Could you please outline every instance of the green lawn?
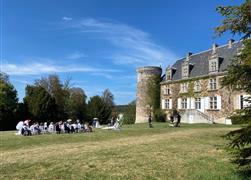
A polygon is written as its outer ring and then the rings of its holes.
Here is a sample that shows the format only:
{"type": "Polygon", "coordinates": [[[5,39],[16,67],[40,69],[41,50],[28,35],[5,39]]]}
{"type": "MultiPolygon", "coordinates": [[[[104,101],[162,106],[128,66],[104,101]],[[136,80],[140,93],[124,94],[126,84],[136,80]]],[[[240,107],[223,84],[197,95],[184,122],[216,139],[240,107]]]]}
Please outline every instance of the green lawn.
{"type": "Polygon", "coordinates": [[[191,125],[184,125],[180,128],[169,128],[166,123],[154,123],[154,128],[149,129],[147,124],[133,125],[124,125],[122,131],[102,130],[96,130],[92,133],[82,134],[40,135],[28,137],[16,136],[13,132],[0,132],[1,140],[1,166],[0,179],[213,179],[247,179],[236,172],[237,165],[231,163],[231,156],[225,149],[226,140],[220,137],[237,126],[212,125],[201,124],[191,125]]]}

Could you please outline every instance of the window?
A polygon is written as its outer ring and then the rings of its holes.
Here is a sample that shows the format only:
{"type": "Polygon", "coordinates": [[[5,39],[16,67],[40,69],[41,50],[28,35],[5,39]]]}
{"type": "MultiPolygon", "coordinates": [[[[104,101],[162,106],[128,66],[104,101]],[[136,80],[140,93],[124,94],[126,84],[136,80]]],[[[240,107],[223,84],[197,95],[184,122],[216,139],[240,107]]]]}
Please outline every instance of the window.
{"type": "Polygon", "coordinates": [[[215,62],[211,62],[211,71],[216,71],[217,69],[217,63],[215,62]]]}
{"type": "Polygon", "coordinates": [[[168,68],[166,72],[166,80],[171,80],[171,72],[172,72],[171,68],[168,68]]]}
{"type": "Polygon", "coordinates": [[[201,109],[201,98],[195,98],[195,109],[201,109]]]}
{"type": "Polygon", "coordinates": [[[181,83],[181,93],[184,93],[188,92],[188,83],[181,83]]]}
{"type": "Polygon", "coordinates": [[[249,95],[240,95],[240,109],[244,109],[250,106],[251,105],[250,101],[251,99],[249,95]]]}
{"type": "Polygon", "coordinates": [[[165,109],[169,109],[170,105],[170,103],[169,99],[165,99],[164,104],[165,109]]]}
{"type": "Polygon", "coordinates": [[[164,94],[166,95],[170,95],[171,93],[170,85],[168,85],[164,87],[164,94]]]}
{"type": "Polygon", "coordinates": [[[217,83],[216,78],[213,78],[209,79],[209,89],[212,90],[216,90],[217,88],[217,83]]]}
{"type": "Polygon", "coordinates": [[[215,97],[210,97],[210,103],[209,101],[210,105],[210,109],[217,109],[217,96],[213,96],[215,97]]]}
{"type": "Polygon", "coordinates": [[[188,61],[184,61],[182,65],[182,78],[185,78],[189,76],[189,62],[188,61]]]}
{"type": "Polygon", "coordinates": [[[201,91],[201,86],[200,81],[195,81],[194,86],[194,91],[197,92],[201,91]]]}
{"type": "Polygon", "coordinates": [[[218,71],[218,61],[220,60],[216,59],[211,59],[213,60],[209,60],[209,72],[214,72],[218,71]]]}
{"type": "Polygon", "coordinates": [[[181,101],[181,108],[183,109],[187,109],[187,99],[185,98],[184,97],[181,101]]]}

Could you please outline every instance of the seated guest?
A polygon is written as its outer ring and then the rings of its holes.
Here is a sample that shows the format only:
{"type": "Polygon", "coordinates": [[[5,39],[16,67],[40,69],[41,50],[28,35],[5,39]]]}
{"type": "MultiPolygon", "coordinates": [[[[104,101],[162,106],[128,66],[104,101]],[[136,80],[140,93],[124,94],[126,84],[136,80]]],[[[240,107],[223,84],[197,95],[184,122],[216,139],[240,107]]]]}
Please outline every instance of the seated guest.
{"type": "Polygon", "coordinates": [[[51,122],[48,129],[49,132],[52,133],[54,132],[54,127],[53,122],[51,122]]]}
{"type": "Polygon", "coordinates": [[[31,136],[31,132],[29,127],[26,122],[25,124],[24,122],[22,129],[22,133],[21,131],[22,135],[27,136],[31,136]]]}
{"type": "Polygon", "coordinates": [[[56,130],[56,133],[59,134],[61,133],[60,123],[58,121],[55,126],[56,130]]]}

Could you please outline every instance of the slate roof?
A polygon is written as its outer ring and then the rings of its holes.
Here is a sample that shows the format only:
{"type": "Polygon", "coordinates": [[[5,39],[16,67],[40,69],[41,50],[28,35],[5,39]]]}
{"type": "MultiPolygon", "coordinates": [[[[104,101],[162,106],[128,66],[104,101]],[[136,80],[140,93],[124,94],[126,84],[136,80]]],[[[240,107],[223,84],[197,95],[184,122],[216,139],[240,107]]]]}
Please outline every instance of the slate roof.
{"type": "MultiPolygon", "coordinates": [[[[192,55],[191,54],[191,59],[189,61],[190,64],[192,64],[192,68],[189,75],[189,78],[195,77],[204,76],[209,74],[209,64],[208,60],[212,53],[212,49],[208,49],[210,50],[205,51],[192,55]]],[[[235,42],[232,44],[232,48],[228,48],[228,45],[221,46],[217,47],[217,51],[220,58],[222,58],[220,62],[219,71],[219,72],[223,72],[227,70],[228,65],[231,63],[231,59],[237,54],[237,50],[242,47],[242,42],[235,42]]],[[[173,68],[177,70],[174,72],[172,80],[178,80],[182,79],[181,75],[181,71],[182,63],[186,58],[186,57],[176,61],[172,67],[173,68]]]]}

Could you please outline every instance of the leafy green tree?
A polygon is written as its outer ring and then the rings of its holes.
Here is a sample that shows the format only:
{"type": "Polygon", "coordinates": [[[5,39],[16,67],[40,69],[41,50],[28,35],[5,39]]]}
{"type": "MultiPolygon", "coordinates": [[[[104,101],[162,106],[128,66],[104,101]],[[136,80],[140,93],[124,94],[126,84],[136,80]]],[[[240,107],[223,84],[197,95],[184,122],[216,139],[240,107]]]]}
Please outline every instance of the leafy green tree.
{"type": "Polygon", "coordinates": [[[28,85],[26,88],[26,95],[24,99],[24,103],[28,108],[29,111],[32,116],[33,120],[38,121],[43,121],[41,122],[50,121],[55,121],[58,113],[57,108],[56,102],[55,100],[43,87],[39,86],[32,86],[28,85]]]}
{"type": "Polygon", "coordinates": [[[68,116],[67,113],[67,103],[69,96],[69,81],[67,81],[64,83],[62,83],[57,75],[49,75],[47,78],[45,77],[35,81],[35,85],[43,87],[55,100],[56,102],[58,112],[57,117],[59,119],[64,119],[68,116]]]}
{"type": "MultiPolygon", "coordinates": [[[[224,78],[222,84],[234,90],[241,90],[245,91],[251,95],[251,40],[247,37],[250,37],[250,29],[249,25],[251,21],[251,0],[247,0],[239,6],[221,6],[216,9],[224,18],[224,19],[221,25],[215,28],[216,34],[220,35],[229,30],[233,34],[238,34],[243,36],[244,42],[243,40],[244,46],[242,50],[241,49],[241,54],[236,56],[229,68],[228,74],[224,78]]],[[[251,122],[249,122],[249,125],[238,130],[232,131],[228,133],[228,137],[232,139],[231,143],[231,147],[238,147],[238,153],[240,162],[251,162],[249,161],[242,161],[251,157],[251,122]]],[[[245,110],[241,112],[238,116],[244,120],[251,117],[251,109],[249,105],[245,110]]]]}
{"type": "Polygon", "coordinates": [[[136,101],[134,100],[125,107],[123,114],[124,121],[122,122],[125,124],[133,124],[135,123],[136,115],[136,101]]]}
{"type": "Polygon", "coordinates": [[[0,73],[0,122],[1,120],[0,126],[0,130],[7,130],[14,129],[15,127],[15,123],[14,114],[17,107],[18,98],[17,97],[17,92],[14,87],[9,81],[9,79],[7,75],[1,72],[0,73]]]}
{"type": "Polygon", "coordinates": [[[103,116],[102,111],[104,104],[102,98],[100,96],[96,95],[96,96],[91,97],[89,101],[88,102],[88,114],[90,121],[93,118],[97,118],[101,121],[103,122],[103,116]]]}
{"type": "Polygon", "coordinates": [[[86,107],[87,109],[86,101],[87,95],[86,97],[84,90],[80,88],[70,88],[69,91],[69,98],[67,104],[67,109],[69,118],[76,119],[82,119],[80,120],[87,118],[86,115],[86,107]]]}
{"type": "Polygon", "coordinates": [[[106,89],[103,93],[102,97],[101,97],[103,102],[103,106],[102,111],[103,120],[102,123],[107,124],[109,121],[109,117],[110,119],[112,114],[113,108],[115,105],[114,101],[114,97],[112,93],[111,93],[109,89],[106,89]]]}
{"type": "Polygon", "coordinates": [[[32,116],[31,115],[26,104],[22,103],[18,103],[17,108],[15,112],[15,119],[16,123],[15,123],[16,125],[19,121],[23,120],[22,121],[26,119],[28,119],[32,116]]]}
{"type": "Polygon", "coordinates": [[[112,93],[107,89],[103,92],[103,93],[101,97],[97,95],[90,98],[90,99],[88,102],[88,109],[87,107],[89,119],[96,118],[98,118],[99,119],[101,124],[106,124],[109,122],[109,118],[111,117],[114,106],[114,97],[112,93]]]}

